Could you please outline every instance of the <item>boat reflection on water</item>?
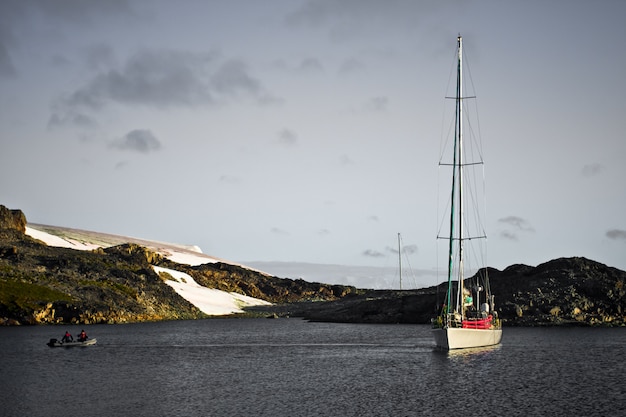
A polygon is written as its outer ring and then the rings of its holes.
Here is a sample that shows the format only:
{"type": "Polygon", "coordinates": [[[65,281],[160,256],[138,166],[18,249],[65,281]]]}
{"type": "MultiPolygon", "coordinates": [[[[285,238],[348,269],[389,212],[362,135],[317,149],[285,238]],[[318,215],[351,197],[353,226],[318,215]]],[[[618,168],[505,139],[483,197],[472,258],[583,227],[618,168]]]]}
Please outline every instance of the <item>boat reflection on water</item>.
{"type": "Polygon", "coordinates": [[[499,345],[486,346],[473,348],[469,348],[449,350],[444,350],[436,348],[435,351],[441,353],[441,354],[451,358],[474,358],[482,356],[488,356],[500,350],[502,345],[498,344],[499,345]]]}

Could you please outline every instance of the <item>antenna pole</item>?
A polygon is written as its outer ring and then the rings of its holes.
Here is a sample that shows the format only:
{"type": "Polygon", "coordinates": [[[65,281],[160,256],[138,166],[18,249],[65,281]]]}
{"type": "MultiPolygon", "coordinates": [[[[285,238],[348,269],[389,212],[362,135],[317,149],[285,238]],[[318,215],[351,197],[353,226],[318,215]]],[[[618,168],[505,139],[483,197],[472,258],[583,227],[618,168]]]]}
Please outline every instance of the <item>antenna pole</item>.
{"type": "Polygon", "coordinates": [[[400,290],[402,290],[402,268],[401,249],[401,237],[400,233],[397,234],[398,238],[398,247],[399,267],[399,274],[400,286],[400,290]]]}

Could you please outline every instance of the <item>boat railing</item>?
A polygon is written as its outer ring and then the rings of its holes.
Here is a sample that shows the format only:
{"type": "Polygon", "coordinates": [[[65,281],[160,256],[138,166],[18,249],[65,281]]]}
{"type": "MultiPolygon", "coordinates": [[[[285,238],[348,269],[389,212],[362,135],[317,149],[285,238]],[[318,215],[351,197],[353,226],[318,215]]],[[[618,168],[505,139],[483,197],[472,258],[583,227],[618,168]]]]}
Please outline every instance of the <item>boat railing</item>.
{"type": "Polygon", "coordinates": [[[487,329],[491,328],[493,316],[489,315],[488,317],[484,318],[469,318],[465,319],[462,323],[462,328],[475,329],[487,329]]]}
{"type": "Polygon", "coordinates": [[[451,314],[437,316],[436,318],[431,319],[431,324],[433,329],[442,328],[454,328],[477,329],[497,329],[501,328],[501,322],[499,318],[491,314],[485,317],[476,317],[464,318],[462,321],[458,314],[450,313],[451,314]]]}

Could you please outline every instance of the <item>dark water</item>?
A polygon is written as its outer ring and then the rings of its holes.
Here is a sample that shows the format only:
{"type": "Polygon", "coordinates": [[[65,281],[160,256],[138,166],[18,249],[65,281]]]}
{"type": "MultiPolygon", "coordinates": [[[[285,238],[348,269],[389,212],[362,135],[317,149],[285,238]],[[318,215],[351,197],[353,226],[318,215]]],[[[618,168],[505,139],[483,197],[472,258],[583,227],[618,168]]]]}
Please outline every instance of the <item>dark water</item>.
{"type": "MultiPolygon", "coordinates": [[[[505,329],[502,346],[458,354],[435,351],[428,326],[404,325],[367,325],[310,323],[296,319],[231,319],[123,325],[86,326],[87,333],[99,340],[96,346],[84,348],[48,348],[45,344],[50,337],[60,338],[66,327],[36,327],[0,328],[0,416],[55,416],[71,414],[90,416],[398,416],[459,414],[489,416],[614,416],[626,414],[626,329],[505,329]]],[[[81,328],[68,326],[73,335],[81,328]]]]}

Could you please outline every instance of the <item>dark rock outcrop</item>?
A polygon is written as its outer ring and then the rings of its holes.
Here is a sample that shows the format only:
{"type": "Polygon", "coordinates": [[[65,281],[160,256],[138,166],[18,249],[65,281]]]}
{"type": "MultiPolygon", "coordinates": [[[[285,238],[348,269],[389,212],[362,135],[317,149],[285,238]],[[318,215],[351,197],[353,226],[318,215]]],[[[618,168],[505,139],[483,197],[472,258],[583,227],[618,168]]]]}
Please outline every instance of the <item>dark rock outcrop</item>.
{"type": "Polygon", "coordinates": [[[492,289],[497,298],[501,315],[511,325],[624,325],[626,317],[626,272],[580,257],[556,259],[534,267],[522,265],[514,265],[502,271],[491,271],[492,289]]]}
{"type": "MultiPolygon", "coordinates": [[[[523,265],[514,265],[502,271],[488,268],[492,291],[496,299],[496,311],[506,326],[552,326],[556,325],[621,326],[626,325],[626,272],[583,258],[561,258],[534,267],[523,265]]],[[[375,323],[429,323],[436,313],[436,306],[440,306],[445,294],[445,284],[435,287],[405,291],[372,291],[324,303],[294,303],[282,306],[258,307],[250,308],[256,311],[272,312],[281,315],[297,316],[317,321],[375,323]]]]}
{"type": "Polygon", "coordinates": [[[21,210],[11,210],[4,206],[0,204],[0,229],[8,229],[15,230],[22,233],[25,233],[26,227],[26,218],[24,214],[21,210]]]}

